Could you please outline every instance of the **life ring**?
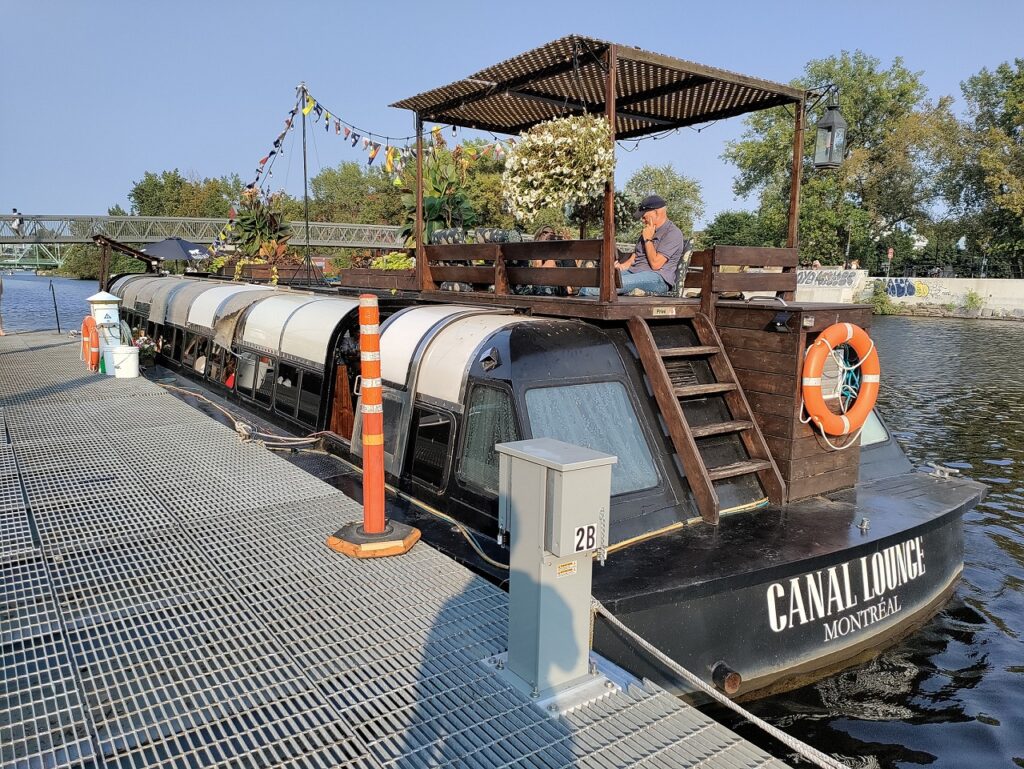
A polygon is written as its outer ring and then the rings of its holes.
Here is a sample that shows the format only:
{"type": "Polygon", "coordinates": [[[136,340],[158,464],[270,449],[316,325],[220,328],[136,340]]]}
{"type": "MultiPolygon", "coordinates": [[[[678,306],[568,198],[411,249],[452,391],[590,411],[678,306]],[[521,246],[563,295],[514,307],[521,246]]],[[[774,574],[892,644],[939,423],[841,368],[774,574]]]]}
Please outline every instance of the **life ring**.
{"type": "Polygon", "coordinates": [[[879,358],[873,342],[866,332],[858,326],[850,323],[837,323],[827,328],[819,335],[806,354],[802,376],[802,390],[804,405],[810,419],[825,433],[831,435],[845,435],[862,428],[877,400],[880,380],[880,369],[879,358]],[[847,344],[856,352],[861,376],[859,391],[852,407],[843,414],[835,414],[828,407],[823,397],[821,379],[826,360],[837,346],[847,344]]]}
{"type": "Polygon", "coordinates": [[[94,318],[90,316],[83,320],[81,331],[82,335],[82,358],[90,370],[95,371],[99,370],[99,364],[100,350],[98,329],[94,318]]]}

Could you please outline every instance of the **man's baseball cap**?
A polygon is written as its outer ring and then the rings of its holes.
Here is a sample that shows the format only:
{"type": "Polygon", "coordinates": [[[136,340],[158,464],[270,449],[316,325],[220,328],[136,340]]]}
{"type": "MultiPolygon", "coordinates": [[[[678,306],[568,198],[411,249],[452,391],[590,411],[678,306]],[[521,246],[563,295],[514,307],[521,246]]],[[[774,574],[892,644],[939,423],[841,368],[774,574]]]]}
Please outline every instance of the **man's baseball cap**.
{"type": "Polygon", "coordinates": [[[643,199],[639,206],[635,216],[639,220],[646,212],[659,209],[667,206],[666,201],[661,197],[657,195],[650,195],[643,199]]]}

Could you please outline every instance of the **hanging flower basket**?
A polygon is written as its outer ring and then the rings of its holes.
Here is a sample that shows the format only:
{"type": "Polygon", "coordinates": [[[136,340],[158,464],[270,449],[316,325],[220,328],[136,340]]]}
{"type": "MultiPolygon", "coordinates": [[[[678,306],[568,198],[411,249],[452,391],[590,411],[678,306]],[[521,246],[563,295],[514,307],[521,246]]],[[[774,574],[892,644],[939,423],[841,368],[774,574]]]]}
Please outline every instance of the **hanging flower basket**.
{"type": "Polygon", "coordinates": [[[530,222],[544,209],[562,209],[567,205],[583,205],[603,192],[605,184],[612,176],[614,169],[614,148],[608,124],[602,117],[584,115],[556,119],[534,126],[509,150],[502,179],[502,191],[516,219],[522,222],[530,222]]]}

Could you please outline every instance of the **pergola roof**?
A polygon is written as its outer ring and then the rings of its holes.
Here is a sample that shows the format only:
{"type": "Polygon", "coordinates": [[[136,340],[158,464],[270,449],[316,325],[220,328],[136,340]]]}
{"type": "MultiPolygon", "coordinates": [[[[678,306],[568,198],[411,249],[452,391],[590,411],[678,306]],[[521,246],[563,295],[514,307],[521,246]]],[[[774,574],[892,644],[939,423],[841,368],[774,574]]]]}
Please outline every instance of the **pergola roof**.
{"type": "Polygon", "coordinates": [[[804,90],[630,47],[574,35],[564,37],[485,69],[452,84],[395,102],[392,106],[412,110],[429,121],[516,135],[540,122],[570,114],[605,112],[606,75],[606,53],[614,44],[616,53],[616,138],[632,138],[664,130],[730,117],[804,99],[804,90]]]}

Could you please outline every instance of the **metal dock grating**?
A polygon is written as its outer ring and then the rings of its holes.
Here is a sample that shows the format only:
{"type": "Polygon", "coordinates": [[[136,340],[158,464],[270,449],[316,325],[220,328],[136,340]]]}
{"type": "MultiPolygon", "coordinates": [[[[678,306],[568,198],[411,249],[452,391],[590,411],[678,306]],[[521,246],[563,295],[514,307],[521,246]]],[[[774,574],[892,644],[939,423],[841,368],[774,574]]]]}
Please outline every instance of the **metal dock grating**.
{"type": "Polygon", "coordinates": [[[353,561],[325,548],[325,535],[362,514],[358,504],[258,444],[245,444],[231,431],[145,380],[117,380],[88,373],[78,359],[79,346],[50,332],[0,337],[0,674],[0,768],[101,767],[571,767],[779,767],[783,765],[700,713],[645,683],[559,719],[548,718],[481,661],[506,649],[506,594],[422,543],[400,559],[353,561]]]}

